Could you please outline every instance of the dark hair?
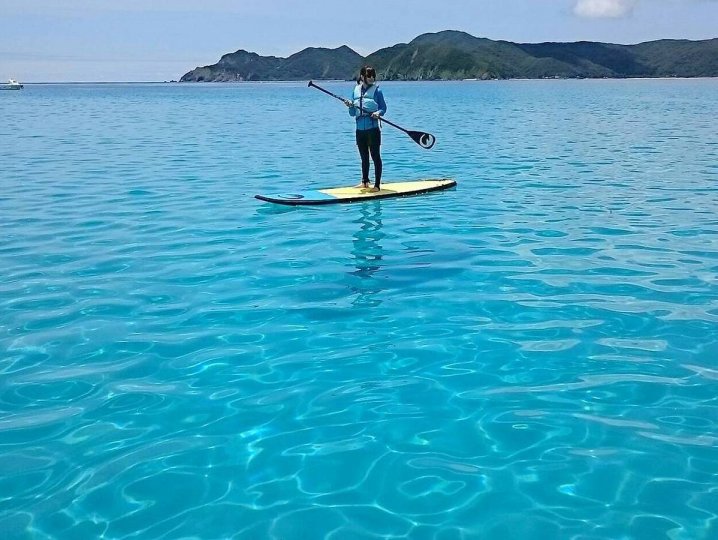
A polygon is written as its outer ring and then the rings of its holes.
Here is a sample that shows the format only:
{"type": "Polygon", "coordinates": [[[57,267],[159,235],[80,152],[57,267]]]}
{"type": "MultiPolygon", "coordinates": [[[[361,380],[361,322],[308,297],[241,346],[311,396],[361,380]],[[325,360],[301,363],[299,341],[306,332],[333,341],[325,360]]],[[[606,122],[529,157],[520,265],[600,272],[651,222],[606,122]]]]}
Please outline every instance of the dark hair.
{"type": "Polygon", "coordinates": [[[373,67],[366,65],[360,69],[360,73],[358,78],[357,79],[357,83],[361,82],[362,78],[371,76],[375,78],[376,78],[376,71],[373,67]]]}

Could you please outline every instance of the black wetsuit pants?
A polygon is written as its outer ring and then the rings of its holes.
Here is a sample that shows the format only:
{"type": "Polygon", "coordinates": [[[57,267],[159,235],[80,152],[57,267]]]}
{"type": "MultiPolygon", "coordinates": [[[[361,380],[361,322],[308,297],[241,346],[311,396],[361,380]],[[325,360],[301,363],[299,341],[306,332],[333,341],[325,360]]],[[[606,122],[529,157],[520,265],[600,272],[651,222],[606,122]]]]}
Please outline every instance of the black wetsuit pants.
{"type": "Polygon", "coordinates": [[[374,164],[375,178],[375,187],[380,188],[382,169],[382,161],[380,153],[381,137],[381,132],[380,128],[374,128],[367,130],[356,130],[356,141],[361,158],[362,176],[362,182],[369,182],[369,169],[370,165],[369,160],[370,155],[374,164]]]}

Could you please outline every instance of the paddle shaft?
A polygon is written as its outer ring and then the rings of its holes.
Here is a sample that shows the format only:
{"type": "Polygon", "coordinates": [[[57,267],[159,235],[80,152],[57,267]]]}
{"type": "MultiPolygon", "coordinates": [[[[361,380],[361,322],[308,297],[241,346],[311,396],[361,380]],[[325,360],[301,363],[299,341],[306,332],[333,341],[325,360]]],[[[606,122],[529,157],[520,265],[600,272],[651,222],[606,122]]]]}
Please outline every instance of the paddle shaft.
{"type": "MultiPolygon", "coordinates": [[[[309,81],[308,86],[314,87],[323,92],[345,103],[346,98],[343,98],[317,85],[311,81],[309,81]]],[[[382,117],[380,117],[382,121],[408,134],[410,134],[408,130],[382,117]]],[[[370,113],[364,109],[360,107],[358,107],[362,113],[370,113]]]]}

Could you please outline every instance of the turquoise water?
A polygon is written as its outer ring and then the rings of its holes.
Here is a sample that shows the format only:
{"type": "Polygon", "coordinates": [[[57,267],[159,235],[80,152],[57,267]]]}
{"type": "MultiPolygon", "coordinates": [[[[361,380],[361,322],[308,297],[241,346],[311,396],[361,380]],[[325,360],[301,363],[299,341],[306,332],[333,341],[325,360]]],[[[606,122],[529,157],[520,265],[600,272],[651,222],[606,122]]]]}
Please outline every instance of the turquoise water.
{"type": "MultiPolygon", "coordinates": [[[[718,263],[718,80],[657,81],[530,81],[384,84],[391,119],[407,128],[431,131],[439,142],[428,152],[389,126],[384,132],[385,181],[453,176],[457,189],[425,196],[319,208],[282,208],[259,202],[252,195],[355,183],[360,178],[351,121],[341,104],[303,84],[183,85],[34,85],[0,96],[0,535],[3,539],[56,538],[438,539],[706,540],[718,538],[718,263]]],[[[333,92],[350,93],[348,84],[326,83],[333,92]]]]}

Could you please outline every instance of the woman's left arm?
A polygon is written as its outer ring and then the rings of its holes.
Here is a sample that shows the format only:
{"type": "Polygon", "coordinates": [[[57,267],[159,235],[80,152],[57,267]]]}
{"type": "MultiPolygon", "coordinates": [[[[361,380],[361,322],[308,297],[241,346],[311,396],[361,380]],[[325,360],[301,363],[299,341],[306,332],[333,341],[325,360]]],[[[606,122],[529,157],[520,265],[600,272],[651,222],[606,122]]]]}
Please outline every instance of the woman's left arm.
{"type": "Polygon", "coordinates": [[[377,104],[379,108],[377,113],[381,116],[385,115],[387,107],[382,90],[378,88],[375,94],[375,99],[377,104]]]}

